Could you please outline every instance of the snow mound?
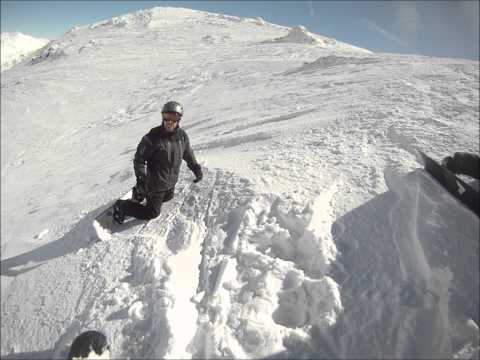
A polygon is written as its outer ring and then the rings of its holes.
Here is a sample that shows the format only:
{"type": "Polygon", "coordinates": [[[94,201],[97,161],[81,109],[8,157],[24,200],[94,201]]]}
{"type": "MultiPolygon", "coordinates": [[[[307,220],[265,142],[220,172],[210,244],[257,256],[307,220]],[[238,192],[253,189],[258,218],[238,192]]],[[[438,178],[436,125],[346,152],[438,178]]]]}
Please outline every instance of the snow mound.
{"type": "Polygon", "coordinates": [[[283,200],[279,198],[271,203],[262,199],[253,203],[246,213],[246,226],[243,235],[248,237],[248,241],[255,245],[256,249],[265,252],[282,259],[295,262],[308,276],[319,278],[325,274],[328,266],[336,257],[336,248],[330,236],[330,226],[333,221],[329,209],[329,202],[335,191],[333,186],[317,198],[305,208],[290,205],[283,200]],[[254,222],[248,220],[260,218],[261,221],[254,222]]]}
{"type": "Polygon", "coordinates": [[[253,18],[249,18],[233,16],[221,14],[207,13],[205,13],[210,20],[214,20],[226,22],[237,23],[253,23],[262,26],[268,24],[270,24],[260,17],[253,18]]]}
{"type": "Polygon", "coordinates": [[[46,39],[36,38],[20,33],[1,33],[1,70],[2,72],[12,67],[21,61],[30,53],[46,45],[50,41],[46,39]]]}
{"type": "Polygon", "coordinates": [[[292,70],[285,73],[287,75],[296,73],[301,72],[309,72],[319,70],[327,69],[335,67],[354,67],[362,65],[368,65],[382,62],[382,59],[378,57],[367,56],[361,55],[363,56],[358,56],[350,57],[352,56],[331,55],[319,57],[319,58],[312,62],[308,62],[304,63],[301,67],[292,70]]]}
{"type": "Polygon", "coordinates": [[[43,48],[34,54],[30,60],[30,64],[33,65],[46,61],[54,61],[67,56],[67,53],[64,48],[60,42],[55,42],[50,43],[48,47],[43,48]]]}
{"type": "Polygon", "coordinates": [[[306,204],[298,202],[291,198],[284,198],[269,194],[255,196],[246,204],[230,211],[225,224],[219,223],[218,230],[212,233],[208,242],[215,250],[203,261],[207,268],[205,281],[198,290],[204,292],[203,299],[197,300],[200,308],[200,326],[197,331],[195,356],[248,358],[263,357],[285,350],[285,341],[292,337],[299,337],[308,342],[310,327],[326,329],[334,324],[338,315],[343,310],[338,286],[331,278],[325,275],[336,254],[336,249],[330,236],[330,230],[333,219],[331,215],[331,201],[336,189],[334,185],[306,204]]]}
{"type": "Polygon", "coordinates": [[[320,45],[335,44],[336,40],[323,37],[314,34],[307,31],[304,26],[299,25],[290,29],[289,33],[285,36],[274,39],[269,42],[276,43],[291,43],[310,44],[314,45],[316,44],[320,45]]]}
{"type": "Polygon", "coordinates": [[[262,44],[302,44],[321,47],[325,49],[348,53],[372,54],[369,50],[361,48],[348,44],[340,42],[334,39],[318,35],[310,32],[303,26],[300,25],[289,29],[289,32],[284,36],[260,42],[262,44]]]}
{"type": "Polygon", "coordinates": [[[367,64],[371,64],[376,63],[381,61],[381,59],[374,58],[368,57],[350,57],[330,55],[328,56],[319,58],[313,62],[306,65],[309,68],[328,68],[336,66],[354,65],[367,64]]]}
{"type": "Polygon", "coordinates": [[[204,43],[213,45],[225,43],[231,40],[231,36],[229,35],[224,35],[220,36],[216,35],[210,35],[210,34],[202,37],[202,39],[201,39],[204,43]]]}
{"type": "Polygon", "coordinates": [[[287,273],[284,289],[279,294],[279,305],[273,314],[274,321],[278,324],[291,328],[295,328],[307,326],[327,327],[335,324],[337,318],[337,314],[341,312],[342,306],[340,299],[340,289],[338,285],[335,281],[328,277],[319,280],[313,279],[304,279],[296,272],[287,273]]]}
{"type": "Polygon", "coordinates": [[[134,13],[120,16],[111,18],[111,19],[95,23],[90,26],[90,29],[95,29],[101,27],[107,26],[118,27],[126,27],[126,28],[147,26],[152,19],[154,14],[153,10],[141,10],[134,13]]]}
{"type": "Polygon", "coordinates": [[[94,39],[92,39],[88,41],[88,43],[82,46],[78,49],[79,54],[80,53],[85,50],[90,49],[95,49],[99,47],[101,45],[94,39]]]}

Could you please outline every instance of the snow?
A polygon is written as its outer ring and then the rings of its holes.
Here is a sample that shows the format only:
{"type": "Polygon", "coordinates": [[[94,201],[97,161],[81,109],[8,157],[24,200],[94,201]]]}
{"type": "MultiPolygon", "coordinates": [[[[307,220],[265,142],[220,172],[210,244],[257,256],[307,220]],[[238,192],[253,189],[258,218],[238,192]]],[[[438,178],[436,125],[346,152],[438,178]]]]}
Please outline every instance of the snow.
{"type": "Polygon", "coordinates": [[[417,148],[438,160],[457,151],[479,151],[479,64],[475,61],[375,53],[314,34],[302,27],[290,29],[263,21],[177,8],[153,8],[70,30],[1,74],[1,221],[1,355],[6,358],[62,358],[76,335],[91,329],[102,330],[110,340],[112,358],[257,358],[261,357],[370,358],[476,358],[479,352],[478,219],[426,175],[416,157],[417,148]],[[164,204],[160,218],[115,234],[101,233],[93,218],[117,197],[128,197],[135,180],[131,159],[142,136],[161,121],[161,105],[172,98],[185,105],[182,122],[204,171],[204,180],[192,185],[193,174],[184,166],[172,200],[164,204]]]}
{"type": "Polygon", "coordinates": [[[1,70],[2,72],[12,67],[26,57],[32,52],[46,45],[50,41],[46,39],[35,38],[21,33],[9,33],[5,32],[1,34],[1,70]]]}

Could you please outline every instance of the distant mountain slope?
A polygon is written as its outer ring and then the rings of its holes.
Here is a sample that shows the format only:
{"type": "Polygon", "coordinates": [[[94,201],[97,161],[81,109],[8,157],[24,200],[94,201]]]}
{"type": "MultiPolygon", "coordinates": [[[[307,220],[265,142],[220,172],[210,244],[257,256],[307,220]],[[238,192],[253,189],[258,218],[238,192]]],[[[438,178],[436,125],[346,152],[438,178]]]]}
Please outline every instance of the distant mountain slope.
{"type": "Polygon", "coordinates": [[[36,38],[20,33],[1,33],[1,70],[2,72],[10,68],[23,59],[28,54],[46,45],[50,41],[46,39],[36,38]]]}

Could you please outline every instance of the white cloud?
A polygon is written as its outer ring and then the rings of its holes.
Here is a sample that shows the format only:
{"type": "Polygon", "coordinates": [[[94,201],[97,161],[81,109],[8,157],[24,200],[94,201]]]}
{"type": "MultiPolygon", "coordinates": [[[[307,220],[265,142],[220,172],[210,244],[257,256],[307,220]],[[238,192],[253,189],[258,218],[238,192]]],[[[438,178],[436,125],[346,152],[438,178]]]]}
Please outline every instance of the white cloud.
{"type": "Polygon", "coordinates": [[[403,47],[408,48],[410,47],[409,43],[396,35],[384,29],[378,25],[371,21],[367,19],[362,19],[362,23],[366,25],[369,30],[382,36],[394,42],[403,47]]]}

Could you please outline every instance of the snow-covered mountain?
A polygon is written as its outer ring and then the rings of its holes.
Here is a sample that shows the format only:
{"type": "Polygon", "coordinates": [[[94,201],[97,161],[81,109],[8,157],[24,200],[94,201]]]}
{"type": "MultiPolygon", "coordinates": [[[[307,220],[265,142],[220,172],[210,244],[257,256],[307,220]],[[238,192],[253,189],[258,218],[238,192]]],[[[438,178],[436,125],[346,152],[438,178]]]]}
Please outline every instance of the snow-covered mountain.
{"type": "Polygon", "coordinates": [[[74,29],[29,56],[1,75],[1,222],[1,357],[45,358],[60,357],[74,337],[86,329],[100,329],[110,338],[113,358],[205,357],[418,358],[478,357],[479,219],[442,190],[422,169],[416,157],[417,148],[438,159],[457,151],[479,151],[479,64],[475,61],[375,53],[309,32],[304,27],[288,28],[257,19],[249,19],[176,8],[154,8],[74,29]],[[205,175],[201,183],[192,185],[193,176],[184,165],[174,200],[166,203],[159,218],[99,241],[92,219],[113,200],[125,194],[135,183],[132,159],[139,141],[150,128],[160,125],[162,104],[173,98],[186,106],[181,126],[186,130],[205,175]]]}
{"type": "Polygon", "coordinates": [[[1,70],[2,72],[12,67],[30,53],[46,45],[50,40],[36,38],[20,33],[6,33],[1,33],[1,70]]]}

